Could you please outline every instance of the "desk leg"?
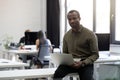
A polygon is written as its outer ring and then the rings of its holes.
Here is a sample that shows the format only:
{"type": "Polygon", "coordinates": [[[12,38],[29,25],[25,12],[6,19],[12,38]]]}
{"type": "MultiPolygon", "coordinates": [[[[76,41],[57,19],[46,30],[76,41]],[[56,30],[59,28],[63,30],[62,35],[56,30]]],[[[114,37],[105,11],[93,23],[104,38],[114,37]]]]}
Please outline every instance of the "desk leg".
{"type": "Polygon", "coordinates": [[[16,61],[16,55],[12,55],[12,61],[16,61]]]}
{"type": "Polygon", "coordinates": [[[100,64],[99,63],[95,63],[94,66],[94,78],[95,80],[99,80],[99,70],[100,64]]]}
{"type": "Polygon", "coordinates": [[[11,60],[10,59],[10,53],[8,51],[7,55],[7,59],[11,60]]]}
{"type": "Polygon", "coordinates": [[[120,65],[118,68],[118,79],[120,79],[120,65]]]}
{"type": "Polygon", "coordinates": [[[18,55],[13,54],[12,57],[12,61],[20,61],[18,59],[18,55]]]}

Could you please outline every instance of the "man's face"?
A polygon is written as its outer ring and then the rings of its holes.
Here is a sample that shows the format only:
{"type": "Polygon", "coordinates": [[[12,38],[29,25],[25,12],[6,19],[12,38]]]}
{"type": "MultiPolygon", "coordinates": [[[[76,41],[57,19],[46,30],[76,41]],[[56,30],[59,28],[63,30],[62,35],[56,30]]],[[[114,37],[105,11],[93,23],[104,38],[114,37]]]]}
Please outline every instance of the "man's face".
{"type": "Polygon", "coordinates": [[[68,21],[74,32],[75,31],[79,29],[80,22],[80,18],[76,12],[71,12],[73,13],[69,13],[67,17],[68,17],[68,21]]]}

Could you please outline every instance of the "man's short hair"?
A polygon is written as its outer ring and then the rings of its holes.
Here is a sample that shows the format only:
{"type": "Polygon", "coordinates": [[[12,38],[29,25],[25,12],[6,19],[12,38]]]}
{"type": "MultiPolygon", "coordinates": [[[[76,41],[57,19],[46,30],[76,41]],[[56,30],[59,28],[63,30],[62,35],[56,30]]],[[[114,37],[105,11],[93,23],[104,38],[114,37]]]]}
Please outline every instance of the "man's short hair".
{"type": "Polygon", "coordinates": [[[72,10],[68,12],[68,14],[71,13],[76,12],[79,18],[80,18],[80,13],[76,10],[72,10]]]}

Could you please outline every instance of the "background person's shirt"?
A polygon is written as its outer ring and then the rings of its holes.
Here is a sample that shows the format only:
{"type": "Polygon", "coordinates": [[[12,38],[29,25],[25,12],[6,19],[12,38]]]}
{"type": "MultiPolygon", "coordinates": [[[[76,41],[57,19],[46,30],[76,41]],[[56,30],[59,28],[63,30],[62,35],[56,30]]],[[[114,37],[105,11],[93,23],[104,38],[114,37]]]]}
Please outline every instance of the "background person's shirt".
{"type": "Polygon", "coordinates": [[[19,45],[21,43],[25,43],[25,37],[23,36],[24,37],[20,38],[19,45]]]}

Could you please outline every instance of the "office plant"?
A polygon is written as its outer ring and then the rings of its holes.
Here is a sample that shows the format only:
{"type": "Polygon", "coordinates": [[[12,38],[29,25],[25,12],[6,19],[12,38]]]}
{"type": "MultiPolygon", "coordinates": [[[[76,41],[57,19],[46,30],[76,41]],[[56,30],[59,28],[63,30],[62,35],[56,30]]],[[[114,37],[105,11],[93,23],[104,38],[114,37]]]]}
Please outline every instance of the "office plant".
{"type": "Polygon", "coordinates": [[[13,37],[6,35],[3,39],[2,41],[4,42],[2,43],[5,49],[9,49],[10,44],[12,41],[13,37]]]}

